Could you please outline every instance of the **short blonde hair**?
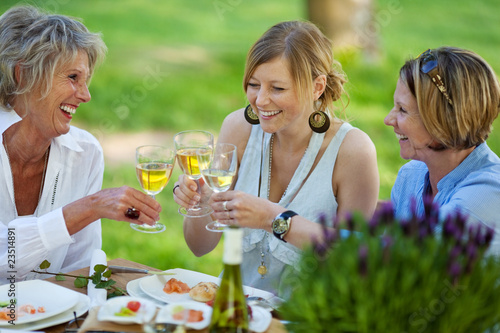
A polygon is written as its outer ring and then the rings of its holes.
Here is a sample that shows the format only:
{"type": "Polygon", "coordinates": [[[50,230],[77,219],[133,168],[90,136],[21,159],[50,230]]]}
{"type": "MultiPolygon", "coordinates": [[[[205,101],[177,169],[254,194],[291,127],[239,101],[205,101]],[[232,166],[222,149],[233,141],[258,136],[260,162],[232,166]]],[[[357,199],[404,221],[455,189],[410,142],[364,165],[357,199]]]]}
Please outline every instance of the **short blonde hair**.
{"type": "Polygon", "coordinates": [[[73,61],[79,51],[87,52],[89,63],[90,77],[93,73],[95,68],[104,58],[106,47],[99,33],[90,33],[86,27],[76,19],[67,16],[50,14],[31,6],[17,6],[10,9],[0,17],[0,105],[8,109],[12,100],[15,96],[30,92],[35,88],[42,87],[42,97],[46,96],[52,87],[52,79],[58,67],[67,62],[73,61]],[[21,67],[20,74],[23,81],[22,87],[17,80],[15,72],[17,64],[21,67]]]}
{"type": "Polygon", "coordinates": [[[333,102],[339,100],[345,91],[343,85],[347,80],[341,69],[341,65],[333,58],[331,41],[312,23],[304,21],[288,21],[279,23],[270,28],[250,49],[247,56],[243,85],[244,91],[247,91],[249,81],[258,66],[273,60],[278,57],[282,57],[289,62],[289,68],[300,98],[309,97],[304,94],[312,94],[314,79],[321,75],[325,75],[327,79],[326,88],[315,108],[324,111],[330,110],[333,102]]]}
{"type": "Polygon", "coordinates": [[[430,134],[440,145],[442,150],[447,148],[461,150],[476,146],[485,141],[492,129],[492,124],[499,114],[500,106],[500,86],[496,75],[487,62],[474,52],[454,47],[441,47],[430,51],[437,58],[437,68],[451,102],[449,102],[444,94],[440,92],[429,76],[421,71],[422,61],[421,57],[407,61],[400,71],[400,77],[416,98],[420,115],[425,127],[430,134]]]}

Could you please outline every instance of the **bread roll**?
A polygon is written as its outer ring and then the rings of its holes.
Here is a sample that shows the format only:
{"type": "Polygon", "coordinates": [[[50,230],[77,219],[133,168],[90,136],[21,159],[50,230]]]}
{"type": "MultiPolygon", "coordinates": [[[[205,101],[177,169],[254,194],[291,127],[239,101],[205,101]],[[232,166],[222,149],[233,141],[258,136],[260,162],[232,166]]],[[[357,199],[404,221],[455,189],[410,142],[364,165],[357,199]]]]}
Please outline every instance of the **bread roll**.
{"type": "Polygon", "coordinates": [[[201,302],[206,302],[214,300],[218,287],[218,285],[212,282],[200,282],[192,288],[191,289],[189,293],[190,296],[193,300],[201,302]]]}

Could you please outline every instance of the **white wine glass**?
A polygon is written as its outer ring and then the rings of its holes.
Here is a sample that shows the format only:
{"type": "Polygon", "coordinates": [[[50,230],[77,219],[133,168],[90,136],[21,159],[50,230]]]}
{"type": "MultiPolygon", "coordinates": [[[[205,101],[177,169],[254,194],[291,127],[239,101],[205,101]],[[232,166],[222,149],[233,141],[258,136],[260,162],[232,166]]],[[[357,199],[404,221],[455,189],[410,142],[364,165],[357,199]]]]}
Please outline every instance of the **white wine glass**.
{"type": "MultiPolygon", "coordinates": [[[[199,168],[197,151],[203,151],[204,154],[211,155],[213,147],[213,135],[207,131],[197,130],[190,130],[177,133],[174,137],[174,141],[178,163],[185,175],[194,180],[197,184],[197,190],[201,195],[201,188],[199,180],[202,176],[199,168]]],[[[210,206],[198,204],[188,209],[184,207],[180,207],[178,211],[182,215],[188,217],[202,217],[211,214],[213,211],[210,206]]]]}
{"type": "MultiPolygon", "coordinates": [[[[237,165],[237,149],[235,145],[227,143],[218,143],[214,148],[213,153],[210,155],[205,154],[202,150],[197,150],[200,171],[205,182],[213,192],[226,192],[231,186],[236,173],[237,165]]],[[[212,221],[205,226],[207,230],[215,232],[222,232],[228,225],[216,221],[212,221]]]]}
{"type": "MultiPolygon", "coordinates": [[[[136,174],[140,185],[144,191],[154,199],[155,199],[155,195],[161,192],[167,184],[171,176],[175,161],[175,149],[154,145],[146,145],[136,148],[136,174]]],[[[146,224],[131,224],[132,228],[138,231],[146,233],[158,233],[165,230],[165,226],[157,221],[155,225],[151,226],[146,224]]]]}

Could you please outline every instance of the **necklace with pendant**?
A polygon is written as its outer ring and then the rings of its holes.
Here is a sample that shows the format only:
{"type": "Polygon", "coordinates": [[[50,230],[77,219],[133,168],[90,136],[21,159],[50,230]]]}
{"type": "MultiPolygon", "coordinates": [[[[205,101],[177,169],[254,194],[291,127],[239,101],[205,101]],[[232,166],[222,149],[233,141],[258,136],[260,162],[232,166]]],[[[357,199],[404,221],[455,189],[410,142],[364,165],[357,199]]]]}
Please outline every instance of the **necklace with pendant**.
{"type": "MultiPolygon", "coordinates": [[[[265,261],[264,240],[267,236],[267,232],[262,240],[260,249],[261,263],[257,270],[261,276],[262,280],[266,274],[268,270],[265,261]]],[[[272,168],[273,150],[274,138],[274,134],[275,133],[271,134],[269,152],[269,165],[268,178],[267,199],[269,200],[270,195],[271,173],[272,168]]],[[[286,194],[290,185],[290,182],[281,197],[280,203],[286,194]]],[[[304,153],[304,157],[307,151],[307,147],[304,153]]]]}
{"type": "MultiPolygon", "coordinates": [[[[261,279],[263,279],[267,273],[267,268],[265,264],[265,259],[264,244],[267,233],[266,233],[261,243],[260,249],[261,263],[258,268],[257,270],[260,275],[261,275],[261,279]]],[[[268,179],[267,198],[269,201],[270,191],[271,176],[272,162],[273,145],[274,141],[274,133],[271,135],[269,153],[269,164],[268,179]]],[[[286,189],[283,195],[284,196],[286,192],[286,189]]]]}
{"type": "MultiPolygon", "coordinates": [[[[44,165],[40,187],[37,205],[37,208],[42,196],[44,181],[46,174],[49,151],[50,151],[50,145],[45,152],[44,157],[44,165]]],[[[10,160],[10,158],[5,138],[5,131],[2,135],[3,143],[9,164],[9,166],[11,165],[10,160]]],[[[14,180],[13,171],[12,174],[12,178],[14,201],[15,203],[15,195],[14,180]]]]}

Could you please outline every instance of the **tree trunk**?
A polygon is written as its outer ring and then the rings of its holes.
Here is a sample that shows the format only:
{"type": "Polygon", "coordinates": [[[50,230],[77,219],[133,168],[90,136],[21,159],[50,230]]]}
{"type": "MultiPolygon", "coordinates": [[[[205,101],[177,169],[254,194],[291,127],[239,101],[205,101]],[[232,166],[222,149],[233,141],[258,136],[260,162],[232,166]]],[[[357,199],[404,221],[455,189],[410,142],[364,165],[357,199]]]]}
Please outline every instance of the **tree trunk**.
{"type": "Polygon", "coordinates": [[[317,25],[327,37],[331,39],[333,43],[334,50],[342,50],[356,48],[360,49],[371,58],[375,57],[377,53],[378,37],[377,31],[373,28],[374,20],[372,0],[307,0],[308,12],[309,20],[317,25]]]}

